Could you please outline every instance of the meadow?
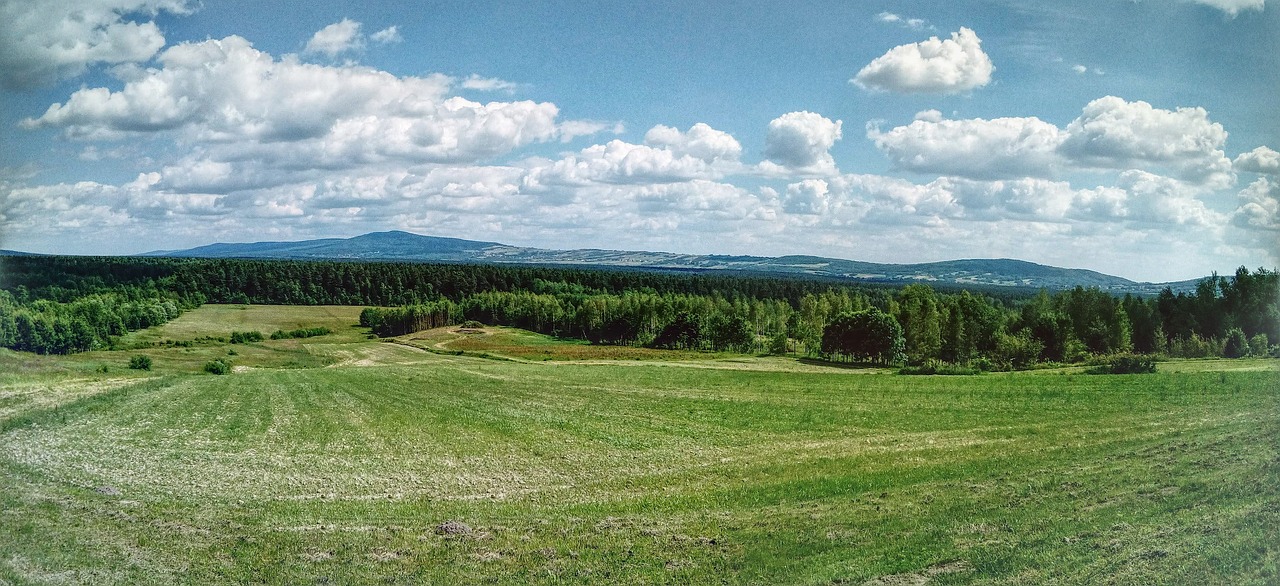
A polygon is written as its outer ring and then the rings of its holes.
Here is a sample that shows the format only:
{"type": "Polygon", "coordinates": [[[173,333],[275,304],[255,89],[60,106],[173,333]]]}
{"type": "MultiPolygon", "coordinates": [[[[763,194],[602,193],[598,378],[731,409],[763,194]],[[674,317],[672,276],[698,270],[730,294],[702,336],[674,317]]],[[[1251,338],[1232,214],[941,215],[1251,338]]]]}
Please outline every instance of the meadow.
{"type": "Polygon", "coordinates": [[[383,342],[355,325],[360,308],[207,305],[160,327],[129,334],[117,350],[53,357],[0,351],[0,583],[171,584],[175,583],[636,584],[1272,584],[1280,582],[1280,367],[1274,359],[1163,362],[1153,375],[1088,375],[1079,368],[972,376],[902,376],[883,369],[833,368],[789,358],[600,347],[504,328],[469,334],[450,327],[383,342]],[[217,340],[231,331],[328,327],[328,336],[237,344],[217,340]],[[236,369],[225,377],[203,373],[202,363],[227,358],[236,369]],[[153,358],[150,372],[126,368],[135,354],[153,358]]]}

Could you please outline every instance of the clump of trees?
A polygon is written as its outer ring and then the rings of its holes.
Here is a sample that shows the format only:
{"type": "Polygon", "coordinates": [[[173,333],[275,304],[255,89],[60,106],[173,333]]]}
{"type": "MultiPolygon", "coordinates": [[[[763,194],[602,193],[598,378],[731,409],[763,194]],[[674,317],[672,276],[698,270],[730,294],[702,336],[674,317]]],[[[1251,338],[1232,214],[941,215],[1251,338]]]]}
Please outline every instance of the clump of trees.
{"type": "Polygon", "coordinates": [[[824,355],[853,360],[867,361],[889,365],[900,364],[906,360],[905,339],[902,327],[894,317],[874,308],[853,312],[846,312],[836,316],[824,329],[821,345],[821,350],[824,355]]]}

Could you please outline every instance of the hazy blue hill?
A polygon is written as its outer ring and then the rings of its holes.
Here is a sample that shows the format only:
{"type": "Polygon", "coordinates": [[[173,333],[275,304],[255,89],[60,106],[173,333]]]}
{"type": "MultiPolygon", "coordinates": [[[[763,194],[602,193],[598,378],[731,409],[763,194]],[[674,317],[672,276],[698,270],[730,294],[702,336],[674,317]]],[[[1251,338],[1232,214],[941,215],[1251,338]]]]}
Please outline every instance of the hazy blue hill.
{"type": "Polygon", "coordinates": [[[1194,290],[1195,281],[1163,284],[1141,283],[1089,270],[1060,268],[1014,259],[969,259],[913,264],[885,264],[803,255],[764,257],[740,255],[696,255],[661,252],[591,249],[555,250],[509,246],[500,243],[418,235],[402,231],[373,232],[347,239],[333,238],[293,242],[220,243],[179,251],[159,251],[147,254],[153,256],[224,258],[378,260],[594,266],[692,271],[741,271],[764,274],[810,275],[873,282],[902,283],[915,282],[958,285],[1007,286],[1060,289],[1078,286],[1095,287],[1119,293],[1154,294],[1167,285],[1177,291],[1194,290]]]}
{"type": "Polygon", "coordinates": [[[461,239],[423,236],[401,231],[371,233],[347,239],[334,238],[292,242],[219,243],[178,251],[161,251],[146,253],[149,256],[216,258],[332,259],[405,260],[470,260],[487,249],[504,246],[496,243],[472,241],[461,239]]]}

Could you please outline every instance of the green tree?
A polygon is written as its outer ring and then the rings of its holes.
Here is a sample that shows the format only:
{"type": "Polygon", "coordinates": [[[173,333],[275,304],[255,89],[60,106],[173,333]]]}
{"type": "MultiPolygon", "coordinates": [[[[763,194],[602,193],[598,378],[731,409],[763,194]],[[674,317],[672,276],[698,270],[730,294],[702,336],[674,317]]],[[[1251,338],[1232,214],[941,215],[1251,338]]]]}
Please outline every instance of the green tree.
{"type": "Polygon", "coordinates": [[[822,340],[822,352],[830,356],[842,356],[857,360],[868,360],[885,364],[899,364],[905,361],[905,343],[901,326],[893,317],[875,308],[860,311],[841,313],[824,329],[822,340]]]}
{"type": "Polygon", "coordinates": [[[1223,355],[1228,358],[1240,358],[1248,355],[1250,351],[1250,344],[1244,332],[1239,328],[1232,328],[1226,333],[1225,343],[1223,349],[1223,355]]]}
{"type": "Polygon", "coordinates": [[[942,322],[937,295],[931,287],[921,284],[912,284],[900,290],[896,296],[898,309],[895,315],[903,329],[907,359],[914,363],[921,363],[926,360],[938,358],[942,347],[942,322]]]}

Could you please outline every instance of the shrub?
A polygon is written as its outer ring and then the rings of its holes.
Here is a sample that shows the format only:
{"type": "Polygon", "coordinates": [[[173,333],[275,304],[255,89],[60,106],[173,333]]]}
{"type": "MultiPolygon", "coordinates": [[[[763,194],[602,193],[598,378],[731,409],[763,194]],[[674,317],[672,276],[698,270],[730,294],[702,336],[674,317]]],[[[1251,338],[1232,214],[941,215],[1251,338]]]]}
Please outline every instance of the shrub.
{"type": "Polygon", "coordinates": [[[1147,355],[1139,355],[1125,354],[1112,357],[1106,364],[1087,371],[1093,374],[1147,374],[1156,372],[1155,357],[1147,355]]]}
{"type": "Polygon", "coordinates": [[[923,365],[917,366],[910,366],[900,369],[899,374],[906,375],[975,375],[980,374],[982,370],[975,367],[946,363],[935,360],[928,360],[923,365]]]}
{"type": "Polygon", "coordinates": [[[270,339],[275,340],[297,338],[306,338],[325,335],[332,333],[331,329],[324,327],[314,327],[312,328],[301,328],[292,330],[287,332],[282,330],[277,330],[270,335],[270,339]]]}
{"type": "Polygon", "coordinates": [[[262,333],[257,331],[241,332],[233,331],[230,336],[229,341],[233,344],[255,342],[263,341],[264,337],[262,333]]]}
{"type": "Polygon", "coordinates": [[[129,364],[130,369],[151,371],[152,366],[152,360],[150,357],[143,355],[135,355],[130,359],[129,364]]]}
{"type": "Polygon", "coordinates": [[[204,365],[204,371],[216,375],[223,375],[231,373],[231,364],[225,360],[220,358],[210,361],[204,365]]]}
{"type": "Polygon", "coordinates": [[[476,320],[468,320],[461,324],[461,328],[474,329],[482,329],[484,326],[484,324],[476,320]]]}
{"type": "Polygon", "coordinates": [[[1265,333],[1258,333],[1250,339],[1249,345],[1250,347],[1250,354],[1254,356],[1267,356],[1270,350],[1269,339],[1265,333]]]}
{"type": "Polygon", "coordinates": [[[1248,355],[1250,350],[1250,344],[1243,331],[1238,328],[1233,328],[1227,332],[1222,354],[1228,358],[1239,358],[1248,355]]]}

